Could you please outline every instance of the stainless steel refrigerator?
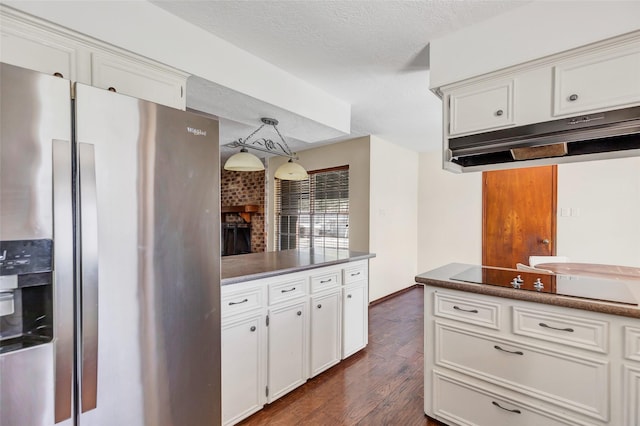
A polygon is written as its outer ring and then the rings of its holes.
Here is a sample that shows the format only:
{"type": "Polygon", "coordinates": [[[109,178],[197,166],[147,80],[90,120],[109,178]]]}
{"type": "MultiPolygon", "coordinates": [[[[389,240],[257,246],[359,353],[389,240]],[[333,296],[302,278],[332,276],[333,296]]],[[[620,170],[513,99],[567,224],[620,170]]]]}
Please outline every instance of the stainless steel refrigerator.
{"type": "Polygon", "coordinates": [[[1,426],[76,425],[116,426],[157,425],[195,426],[220,424],[220,318],[219,165],[218,122],[207,117],[178,110],[0,63],[1,106],[0,175],[0,422],[1,426]]]}

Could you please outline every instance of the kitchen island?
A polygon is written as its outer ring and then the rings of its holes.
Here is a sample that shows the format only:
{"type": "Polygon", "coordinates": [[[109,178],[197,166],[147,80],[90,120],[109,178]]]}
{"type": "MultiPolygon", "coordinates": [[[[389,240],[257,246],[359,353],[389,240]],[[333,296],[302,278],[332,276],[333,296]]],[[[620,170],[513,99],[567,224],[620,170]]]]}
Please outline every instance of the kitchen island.
{"type": "Polygon", "coordinates": [[[640,282],[636,280],[605,280],[593,277],[560,275],[454,263],[416,276],[416,282],[425,285],[425,411],[427,415],[450,425],[474,424],[545,425],[640,425],[640,282]]]}
{"type": "Polygon", "coordinates": [[[296,249],[288,250],[267,252],[221,257],[221,285],[223,286],[251,280],[275,276],[322,267],[373,258],[376,254],[340,249],[296,249]]]}
{"type": "Polygon", "coordinates": [[[306,382],[310,378],[315,376],[364,348],[368,342],[368,261],[374,254],[342,250],[306,250],[300,249],[223,257],[221,263],[222,371],[222,416],[224,426],[235,424],[306,382]]]}

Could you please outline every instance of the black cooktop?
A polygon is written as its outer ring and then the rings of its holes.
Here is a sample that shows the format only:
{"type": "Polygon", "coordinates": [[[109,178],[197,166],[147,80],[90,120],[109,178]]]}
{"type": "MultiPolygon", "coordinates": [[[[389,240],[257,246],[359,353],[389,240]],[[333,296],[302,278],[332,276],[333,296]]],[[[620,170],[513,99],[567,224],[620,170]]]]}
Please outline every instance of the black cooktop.
{"type": "Polygon", "coordinates": [[[517,270],[473,266],[458,274],[451,276],[451,280],[480,284],[505,287],[517,290],[531,291],[596,300],[621,303],[638,306],[640,302],[640,281],[630,281],[606,279],[580,276],[525,272],[517,270]]]}

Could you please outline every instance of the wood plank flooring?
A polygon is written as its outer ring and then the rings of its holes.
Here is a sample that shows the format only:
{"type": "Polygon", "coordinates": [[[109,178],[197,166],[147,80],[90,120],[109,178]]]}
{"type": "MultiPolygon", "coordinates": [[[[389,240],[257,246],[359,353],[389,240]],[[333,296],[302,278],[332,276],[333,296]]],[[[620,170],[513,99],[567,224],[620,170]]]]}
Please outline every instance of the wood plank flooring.
{"type": "Polygon", "coordinates": [[[411,426],[415,425],[438,426],[442,424],[425,417],[423,410],[423,288],[420,286],[369,308],[369,345],[363,350],[309,381],[299,388],[269,405],[240,424],[244,426],[263,425],[347,425],[370,426],[394,425],[411,426]]]}

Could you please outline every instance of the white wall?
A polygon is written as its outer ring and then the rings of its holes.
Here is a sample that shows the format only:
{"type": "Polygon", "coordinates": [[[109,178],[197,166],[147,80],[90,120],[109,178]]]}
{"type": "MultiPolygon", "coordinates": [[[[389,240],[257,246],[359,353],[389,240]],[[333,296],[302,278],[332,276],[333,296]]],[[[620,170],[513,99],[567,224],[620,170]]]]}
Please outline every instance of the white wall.
{"type": "Polygon", "coordinates": [[[529,3],[487,20],[431,41],[430,46],[430,88],[436,87],[532,60],[640,29],[640,1],[626,1],[601,0],[597,1],[537,1],[529,3]]]}
{"type": "Polygon", "coordinates": [[[456,174],[442,170],[442,154],[438,151],[434,152],[421,153],[419,159],[418,214],[418,273],[424,272],[452,262],[482,264],[482,173],[456,174]]]}
{"type": "Polygon", "coordinates": [[[388,142],[371,135],[370,154],[370,251],[376,254],[376,258],[370,260],[370,275],[369,300],[375,300],[415,284],[414,278],[417,273],[417,252],[418,240],[417,229],[419,221],[418,212],[418,153],[388,142]]]}
{"type": "MultiPolygon", "coordinates": [[[[308,170],[317,170],[345,165],[349,165],[349,187],[350,195],[349,234],[350,250],[369,252],[369,181],[370,175],[369,154],[369,136],[298,152],[299,163],[308,170]]],[[[272,157],[268,159],[267,182],[267,228],[268,237],[267,244],[268,250],[275,250],[274,238],[275,233],[274,224],[274,174],[276,169],[289,159],[282,157],[272,157]]]]}
{"type": "Polygon", "coordinates": [[[558,187],[557,254],[568,256],[571,261],[636,266],[640,266],[640,157],[627,158],[558,165],[558,187]]]}

